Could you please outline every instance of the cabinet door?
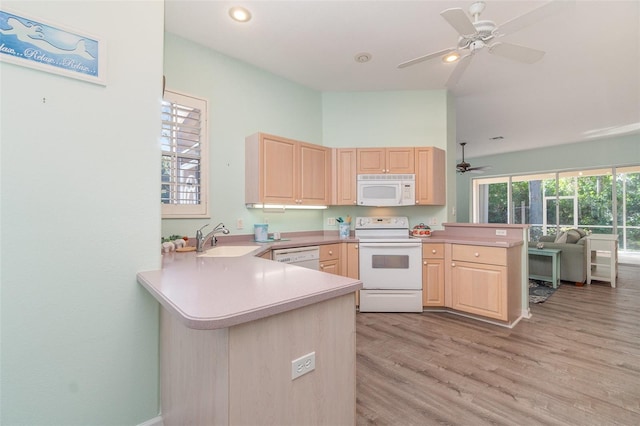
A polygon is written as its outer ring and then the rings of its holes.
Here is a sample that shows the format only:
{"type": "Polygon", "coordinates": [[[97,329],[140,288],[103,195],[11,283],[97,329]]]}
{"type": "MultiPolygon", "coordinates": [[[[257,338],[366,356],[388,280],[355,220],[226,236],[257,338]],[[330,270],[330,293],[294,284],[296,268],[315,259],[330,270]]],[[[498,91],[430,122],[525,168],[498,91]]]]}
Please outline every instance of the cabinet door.
{"type": "Polygon", "coordinates": [[[331,175],[331,150],[322,146],[304,143],[299,143],[299,162],[300,166],[299,177],[300,186],[297,201],[298,204],[316,205],[328,205],[330,201],[331,175]]]}
{"type": "Polygon", "coordinates": [[[262,139],[261,161],[262,175],[262,188],[263,202],[268,203],[295,204],[297,199],[297,186],[298,176],[297,167],[296,142],[289,140],[266,137],[262,139]]]}
{"type": "Polygon", "coordinates": [[[413,174],[415,170],[414,148],[386,148],[386,173],[407,174],[413,174]]]}
{"type": "MultiPolygon", "coordinates": [[[[342,259],[344,266],[345,271],[342,273],[347,277],[355,279],[359,279],[359,258],[358,243],[346,243],[346,261],[344,258],[342,259]]],[[[360,305],[359,304],[359,291],[356,291],[356,306],[360,305]]]]}
{"type": "Polygon", "coordinates": [[[423,306],[444,306],[444,259],[431,259],[425,258],[423,261],[423,306]]]}
{"type": "Polygon", "coordinates": [[[416,198],[416,204],[423,205],[445,205],[446,199],[445,155],[443,150],[432,147],[420,147],[415,149],[416,198]]]}
{"type": "Polygon", "coordinates": [[[451,268],[452,302],[452,307],[458,310],[504,321],[508,320],[507,299],[507,267],[485,264],[454,261],[451,268]]]}
{"type": "Polygon", "coordinates": [[[384,148],[359,148],[357,151],[357,168],[358,174],[381,174],[386,172],[386,152],[384,148]]]}
{"type": "Polygon", "coordinates": [[[320,271],[337,275],[339,275],[339,260],[335,260],[320,261],[320,271]]]}
{"type": "Polygon", "coordinates": [[[332,205],[355,205],[357,200],[356,186],[357,176],[356,163],[357,165],[356,149],[334,149],[333,152],[333,190],[332,205]]]}

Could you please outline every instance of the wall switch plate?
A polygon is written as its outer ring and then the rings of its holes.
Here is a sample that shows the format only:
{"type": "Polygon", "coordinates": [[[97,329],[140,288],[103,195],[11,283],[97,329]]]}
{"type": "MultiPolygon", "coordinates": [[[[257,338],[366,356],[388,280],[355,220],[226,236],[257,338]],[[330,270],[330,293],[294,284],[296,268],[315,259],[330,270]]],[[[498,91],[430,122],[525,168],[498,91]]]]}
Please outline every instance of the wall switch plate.
{"type": "Polygon", "coordinates": [[[243,229],[243,220],[242,218],[238,218],[237,221],[236,228],[239,229],[243,229]]]}
{"type": "Polygon", "coordinates": [[[315,351],[314,351],[292,361],[292,375],[291,379],[293,380],[314,370],[315,368],[315,351]]]}
{"type": "Polygon", "coordinates": [[[327,221],[327,225],[330,226],[335,226],[336,224],[336,219],[334,218],[328,218],[327,221]]]}
{"type": "Polygon", "coordinates": [[[501,229],[496,229],[495,232],[496,236],[506,236],[507,234],[507,230],[501,229]]]}

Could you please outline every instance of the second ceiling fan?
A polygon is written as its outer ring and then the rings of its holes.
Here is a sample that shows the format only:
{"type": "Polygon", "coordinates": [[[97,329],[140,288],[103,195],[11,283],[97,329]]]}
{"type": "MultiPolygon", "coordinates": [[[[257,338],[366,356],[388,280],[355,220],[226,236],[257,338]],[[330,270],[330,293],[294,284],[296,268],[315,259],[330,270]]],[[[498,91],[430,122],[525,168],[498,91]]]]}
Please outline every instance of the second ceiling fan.
{"type": "Polygon", "coordinates": [[[440,14],[459,34],[457,47],[452,47],[415,58],[399,64],[397,68],[402,68],[435,58],[441,57],[446,62],[458,62],[447,82],[446,86],[451,87],[455,86],[476,52],[486,47],[490,53],[528,64],[532,64],[540,60],[546,52],[539,50],[514,44],[496,41],[497,38],[513,33],[551,15],[555,14],[573,2],[556,0],[547,3],[522,15],[514,18],[498,26],[492,21],[479,19],[485,7],[485,1],[477,1],[471,4],[468,14],[473,17],[473,22],[460,7],[443,10],[440,14]]]}

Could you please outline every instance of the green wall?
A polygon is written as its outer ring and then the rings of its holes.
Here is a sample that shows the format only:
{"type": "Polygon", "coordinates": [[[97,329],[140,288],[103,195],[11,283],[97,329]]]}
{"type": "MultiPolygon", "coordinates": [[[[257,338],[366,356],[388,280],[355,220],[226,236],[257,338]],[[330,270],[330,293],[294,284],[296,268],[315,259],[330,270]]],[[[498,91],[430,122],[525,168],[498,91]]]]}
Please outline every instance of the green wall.
{"type": "Polygon", "coordinates": [[[472,216],[471,209],[471,179],[476,178],[551,171],[557,171],[640,164],[640,135],[629,135],[555,146],[532,150],[508,153],[505,154],[465,159],[473,165],[486,165],[492,168],[479,176],[470,173],[457,175],[457,188],[458,222],[469,222],[472,216]]]}
{"type": "Polygon", "coordinates": [[[158,304],[136,281],[137,271],[159,268],[160,214],[158,204],[158,157],[162,68],[163,2],[2,1],[2,6],[46,21],[100,37],[107,49],[107,86],[102,86],[8,63],[0,63],[1,114],[0,221],[1,244],[1,423],[5,425],[135,425],[155,417],[158,412],[158,304]]]}
{"type": "MultiPolygon", "coordinates": [[[[455,123],[455,111],[449,106],[454,102],[445,90],[427,91],[340,92],[323,92],[322,112],[324,144],[333,147],[434,146],[447,151],[449,143],[452,122],[455,123]]],[[[416,206],[393,208],[370,208],[350,206],[334,206],[325,211],[325,218],[343,216],[401,215],[408,216],[412,225],[428,222],[430,218],[435,218],[438,224],[434,229],[438,229],[440,224],[447,221],[445,206],[416,206]]],[[[336,226],[328,226],[325,219],[325,230],[336,230],[336,226]]],[[[454,178],[452,175],[447,177],[451,182],[454,178]]]]}
{"type": "Polygon", "coordinates": [[[207,223],[224,222],[233,234],[253,234],[253,224],[268,221],[270,231],[321,230],[322,212],[317,210],[295,211],[289,210],[285,213],[266,213],[259,209],[246,209],[244,199],[245,178],[244,147],[245,137],[257,132],[264,132],[322,145],[322,101],[320,93],[234,59],[172,34],[166,32],[164,67],[167,88],[207,99],[209,108],[210,164],[210,175],[211,219],[178,219],[162,220],[162,235],[182,234],[194,237],[196,229],[207,223]],[[243,219],[244,229],[236,229],[237,219],[243,219]]]}
{"type": "MultiPolygon", "coordinates": [[[[451,96],[445,91],[319,92],[302,86],[167,32],[165,36],[164,72],[167,79],[167,88],[208,99],[209,103],[209,130],[211,144],[211,184],[212,210],[211,219],[178,219],[162,220],[162,235],[183,234],[193,237],[196,229],[207,223],[224,222],[233,234],[252,234],[252,224],[268,221],[270,231],[337,230],[336,226],[327,225],[327,218],[340,216],[393,215],[408,215],[415,224],[435,218],[439,224],[447,220],[445,207],[439,206],[420,206],[391,209],[374,209],[358,207],[333,207],[323,211],[296,211],[288,210],[284,213],[266,213],[261,210],[246,209],[244,202],[244,137],[259,131],[333,147],[418,146],[434,146],[447,150],[452,144],[455,150],[455,105],[451,96]],[[236,229],[237,218],[244,221],[244,229],[236,229]]],[[[455,175],[449,175],[449,197],[453,190],[450,183],[455,181],[455,175]]]]}

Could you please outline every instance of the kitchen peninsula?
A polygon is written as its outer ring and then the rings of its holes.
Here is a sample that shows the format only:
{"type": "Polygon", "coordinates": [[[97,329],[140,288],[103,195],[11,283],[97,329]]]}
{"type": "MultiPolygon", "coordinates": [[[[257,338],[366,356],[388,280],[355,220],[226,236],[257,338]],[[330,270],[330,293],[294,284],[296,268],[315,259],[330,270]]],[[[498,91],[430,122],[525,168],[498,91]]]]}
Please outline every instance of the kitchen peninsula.
{"type": "Polygon", "coordinates": [[[269,247],[257,245],[255,252],[239,257],[199,257],[194,253],[171,253],[163,255],[163,270],[138,273],[138,280],[161,304],[161,407],[164,425],[295,424],[355,424],[355,292],[362,286],[359,280],[324,273],[255,257],[269,247]],[[315,358],[315,368],[292,380],[293,361],[312,353],[315,358]]]}

